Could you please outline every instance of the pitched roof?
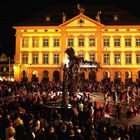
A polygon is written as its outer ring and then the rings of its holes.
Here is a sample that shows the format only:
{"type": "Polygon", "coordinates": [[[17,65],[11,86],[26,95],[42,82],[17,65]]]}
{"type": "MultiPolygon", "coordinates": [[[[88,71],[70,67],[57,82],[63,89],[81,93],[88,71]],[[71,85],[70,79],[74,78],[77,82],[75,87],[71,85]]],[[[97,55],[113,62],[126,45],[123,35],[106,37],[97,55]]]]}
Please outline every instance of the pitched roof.
{"type": "MultiPolygon", "coordinates": [[[[66,20],[68,20],[78,15],[79,13],[78,8],[77,10],[77,5],[72,5],[50,5],[47,7],[46,5],[46,9],[42,10],[23,22],[16,25],[17,26],[56,26],[62,24],[62,13],[65,13],[66,17],[66,20]]],[[[101,11],[101,23],[105,25],[140,25],[140,19],[121,9],[114,5],[97,4],[95,5],[87,5],[83,6],[85,10],[83,14],[93,19],[93,20],[97,20],[95,18],[98,11],[101,11]],[[116,22],[114,19],[115,17],[119,19],[116,22]]]]}

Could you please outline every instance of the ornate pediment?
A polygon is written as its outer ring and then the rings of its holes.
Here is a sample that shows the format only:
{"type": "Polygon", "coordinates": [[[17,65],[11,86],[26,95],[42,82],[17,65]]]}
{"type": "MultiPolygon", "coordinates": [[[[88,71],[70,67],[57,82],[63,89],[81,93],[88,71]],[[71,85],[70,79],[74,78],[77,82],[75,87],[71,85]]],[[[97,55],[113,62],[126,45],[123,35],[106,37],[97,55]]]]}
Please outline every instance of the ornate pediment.
{"type": "Polygon", "coordinates": [[[67,21],[60,25],[61,27],[65,26],[66,27],[76,27],[80,26],[87,27],[85,26],[90,27],[102,26],[104,25],[99,22],[97,22],[97,21],[90,18],[82,14],[78,14],[80,15],[76,16],[73,18],[67,21]]]}

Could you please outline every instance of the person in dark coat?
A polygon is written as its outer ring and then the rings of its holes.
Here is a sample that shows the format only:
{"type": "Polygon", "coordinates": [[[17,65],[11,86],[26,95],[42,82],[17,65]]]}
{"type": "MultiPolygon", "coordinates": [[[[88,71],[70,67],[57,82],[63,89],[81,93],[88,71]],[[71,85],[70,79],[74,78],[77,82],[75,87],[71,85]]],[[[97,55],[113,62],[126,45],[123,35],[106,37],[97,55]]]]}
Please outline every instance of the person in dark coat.
{"type": "Polygon", "coordinates": [[[69,131],[68,139],[66,140],[75,140],[76,139],[74,130],[72,129],[70,130],[69,131]]]}
{"type": "Polygon", "coordinates": [[[122,107],[121,103],[118,103],[115,108],[115,120],[120,120],[121,118],[122,111],[122,107]]]}
{"type": "Polygon", "coordinates": [[[16,140],[25,140],[26,136],[26,130],[22,119],[18,118],[15,120],[16,126],[15,124],[15,128],[16,132],[15,137],[16,140]]]}
{"type": "Polygon", "coordinates": [[[61,129],[60,128],[59,140],[67,140],[68,139],[67,136],[68,138],[67,129],[67,125],[65,124],[64,123],[61,129]]]}
{"type": "Polygon", "coordinates": [[[49,132],[47,138],[47,140],[58,140],[58,136],[57,135],[55,132],[55,131],[54,127],[50,127],[49,132]]]}

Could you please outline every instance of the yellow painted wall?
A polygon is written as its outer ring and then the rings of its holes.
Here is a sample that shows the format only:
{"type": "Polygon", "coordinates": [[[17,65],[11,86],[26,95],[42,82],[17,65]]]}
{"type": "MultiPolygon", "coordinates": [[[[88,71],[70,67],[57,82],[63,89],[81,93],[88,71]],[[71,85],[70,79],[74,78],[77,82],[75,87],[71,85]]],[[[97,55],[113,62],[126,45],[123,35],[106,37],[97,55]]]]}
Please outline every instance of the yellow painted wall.
{"type": "Polygon", "coordinates": [[[140,52],[140,46],[136,48],[135,41],[136,37],[140,36],[139,30],[140,26],[113,26],[106,26],[80,13],[79,15],[62,24],[58,26],[29,26],[13,27],[16,31],[15,39],[16,39],[15,59],[15,63],[19,65],[20,70],[14,72],[14,76],[15,80],[20,81],[21,79],[21,73],[24,69],[26,71],[30,81],[31,79],[32,73],[34,70],[38,71],[38,77],[41,82],[43,70],[47,70],[49,73],[49,79],[52,80],[53,78],[53,73],[56,69],[60,72],[61,80],[63,79],[62,74],[63,61],[65,57],[65,51],[67,48],[67,39],[72,36],[74,40],[74,44],[73,48],[77,53],[82,51],[84,53],[85,59],[89,59],[89,52],[95,52],[96,56],[96,60],[101,64],[102,68],[97,73],[97,80],[102,80],[104,71],[109,71],[111,80],[115,79],[114,78],[114,73],[120,70],[123,81],[125,80],[125,71],[131,71],[133,79],[135,82],[137,73],[140,69],[140,65],[136,64],[136,53],[140,52]],[[103,53],[110,53],[110,65],[104,65],[103,63],[103,53]],[[114,54],[118,51],[121,55],[121,64],[119,65],[114,64],[114,54]],[[21,55],[25,52],[29,54],[28,63],[25,67],[22,64],[22,60],[21,55]],[[132,65],[126,65],[125,60],[125,54],[129,52],[132,54],[132,65]],[[49,56],[49,64],[44,65],[42,61],[42,56],[44,52],[48,52],[49,56]],[[39,53],[39,64],[32,64],[32,53],[39,53]],[[57,52],[60,56],[60,61],[58,65],[53,65],[53,54],[57,52]],[[29,39],[29,44],[28,48],[22,48],[22,39],[25,37],[29,39]],[[32,39],[35,37],[39,39],[39,46],[35,49],[32,45],[32,39]],[[81,35],[85,41],[85,47],[78,47],[78,40],[81,35]],[[103,39],[107,37],[111,41],[108,47],[103,47],[103,39]],[[49,39],[49,47],[43,48],[43,38],[46,37],[49,39]],[[120,43],[120,47],[114,47],[114,38],[119,37],[121,41],[120,43]],[[60,42],[59,41],[60,47],[53,47],[53,38],[59,38],[60,42]],[[89,45],[89,37],[92,36],[95,38],[95,46],[91,47],[89,45]],[[125,38],[129,38],[127,37],[131,38],[131,46],[126,48],[125,44],[125,38]],[[83,19],[84,23],[82,25],[78,23],[78,19],[83,19]],[[47,29],[47,32],[44,31],[47,29]]]}

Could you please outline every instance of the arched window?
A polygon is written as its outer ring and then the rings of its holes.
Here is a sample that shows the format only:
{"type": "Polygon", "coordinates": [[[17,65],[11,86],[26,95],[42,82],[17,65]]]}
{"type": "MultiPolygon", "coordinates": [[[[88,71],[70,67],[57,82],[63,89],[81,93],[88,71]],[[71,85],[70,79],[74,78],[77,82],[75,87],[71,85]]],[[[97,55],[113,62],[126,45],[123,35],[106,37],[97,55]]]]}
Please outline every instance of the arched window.
{"type": "Polygon", "coordinates": [[[136,77],[136,79],[140,79],[140,71],[138,71],[136,77]]]}
{"type": "Polygon", "coordinates": [[[121,81],[121,72],[118,71],[114,73],[114,82],[116,83],[120,83],[121,81]]]}
{"type": "Polygon", "coordinates": [[[89,74],[89,80],[93,80],[91,81],[96,80],[96,72],[95,71],[91,71],[89,74]]]}
{"type": "Polygon", "coordinates": [[[85,72],[83,70],[80,74],[80,80],[84,80],[85,78],[85,72]]]}
{"type": "Polygon", "coordinates": [[[43,70],[42,79],[43,84],[44,83],[49,82],[49,76],[48,78],[49,72],[45,70],[44,72],[43,70]]]}
{"type": "Polygon", "coordinates": [[[53,72],[53,80],[55,81],[59,81],[60,79],[60,75],[59,70],[58,72],[57,70],[53,72]]]}
{"type": "Polygon", "coordinates": [[[132,81],[132,75],[131,71],[126,71],[125,74],[125,82],[126,84],[130,84],[132,81]]]}
{"type": "Polygon", "coordinates": [[[104,71],[103,74],[103,81],[106,82],[110,82],[110,73],[108,71],[104,71]]]}
{"type": "Polygon", "coordinates": [[[22,74],[22,79],[21,80],[23,84],[24,82],[24,84],[28,82],[28,79],[27,74],[25,70],[23,70],[21,74],[22,74]]]}
{"type": "Polygon", "coordinates": [[[32,80],[30,81],[34,82],[38,82],[38,71],[33,71],[32,74],[32,80]]]}

